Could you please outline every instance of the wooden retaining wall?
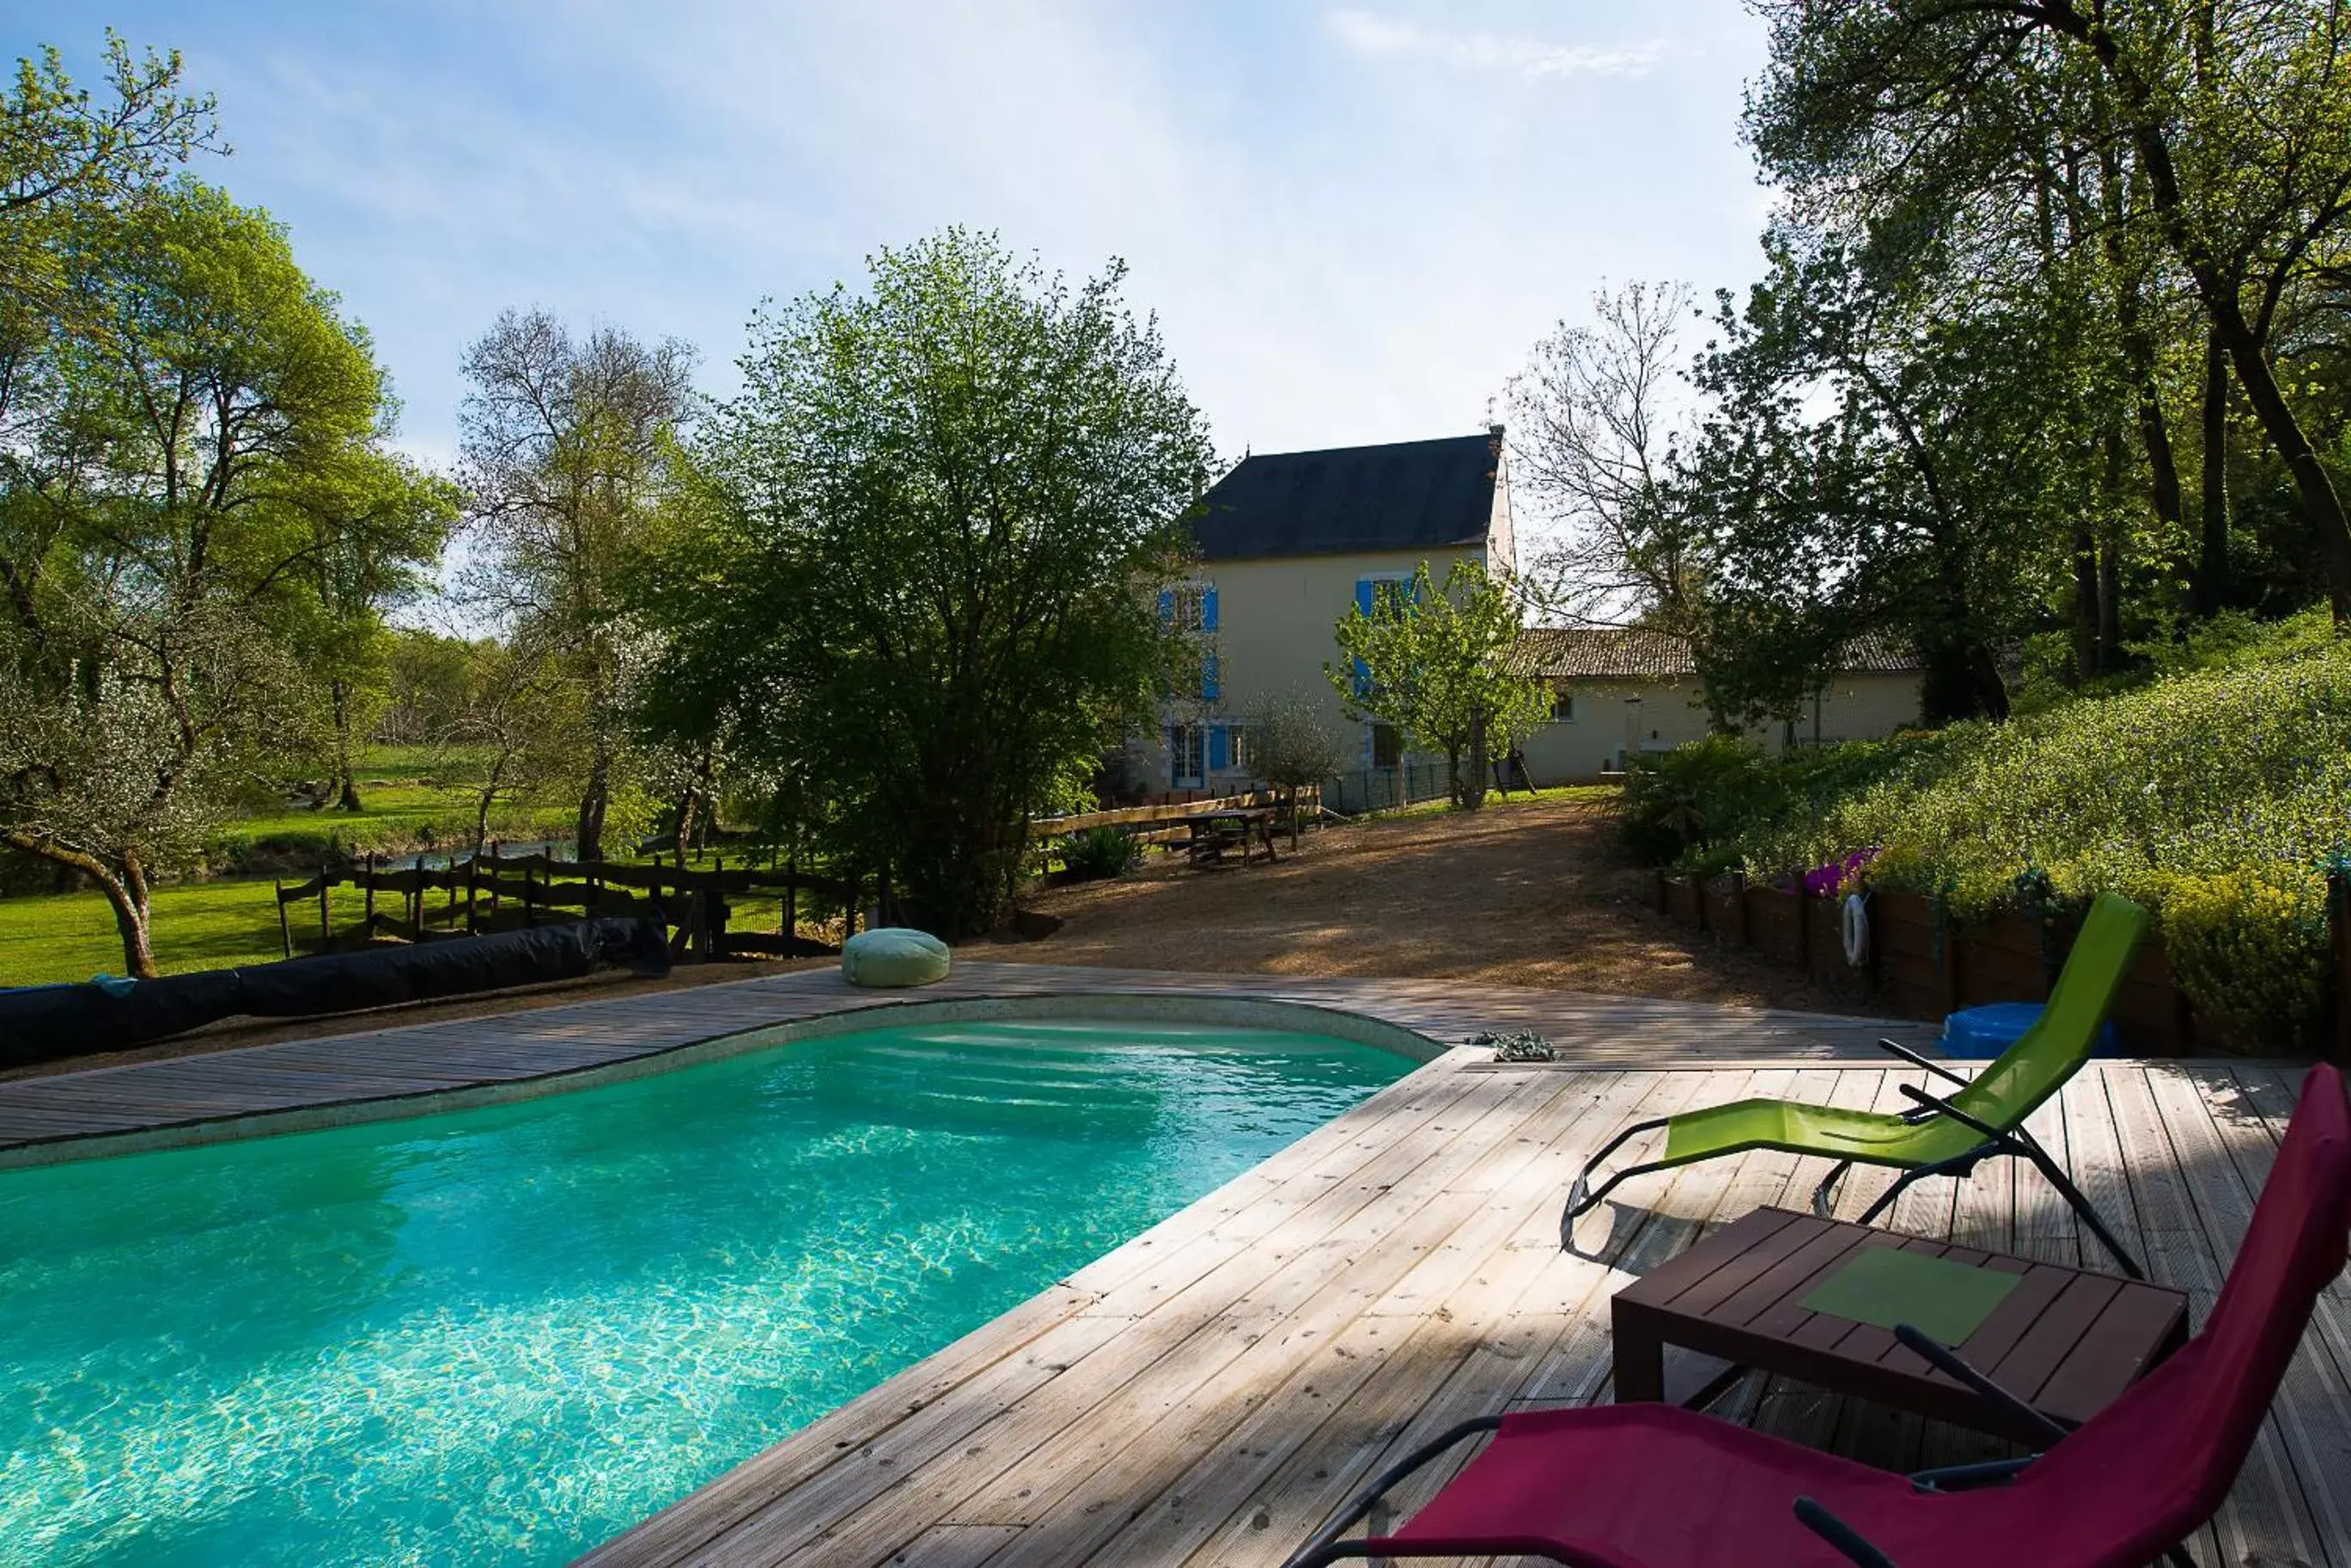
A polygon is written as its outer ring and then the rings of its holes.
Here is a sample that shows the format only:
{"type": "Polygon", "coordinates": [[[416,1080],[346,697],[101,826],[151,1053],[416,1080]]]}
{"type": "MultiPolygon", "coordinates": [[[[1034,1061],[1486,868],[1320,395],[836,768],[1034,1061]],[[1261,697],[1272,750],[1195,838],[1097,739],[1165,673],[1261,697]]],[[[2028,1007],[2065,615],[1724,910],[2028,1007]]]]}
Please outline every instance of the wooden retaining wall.
{"type": "MultiPolygon", "coordinates": [[[[2073,944],[2078,919],[2008,914],[1963,928],[1955,927],[1935,899],[1917,894],[1877,892],[1870,896],[1871,941],[1867,961],[1858,968],[1844,961],[1841,899],[1748,883],[1736,874],[1708,880],[1656,874],[1655,907],[1670,918],[1794,970],[1833,995],[1868,1000],[1878,1009],[1907,1018],[1936,1019],[1963,1008],[1998,1002],[2043,1002],[2073,944]]],[[[2220,1031],[2201,1014],[2172,979],[2159,936],[2149,935],[2126,979],[2111,1016],[2123,1049],[2131,1055],[2167,1057],[2223,1053],[2227,1048],[2220,1031]]],[[[2345,997],[2344,977],[2351,975],[2351,893],[2337,877],[2330,901],[2335,997],[2326,1048],[2335,1060],[2351,1062],[2351,1004],[2345,997]]]]}

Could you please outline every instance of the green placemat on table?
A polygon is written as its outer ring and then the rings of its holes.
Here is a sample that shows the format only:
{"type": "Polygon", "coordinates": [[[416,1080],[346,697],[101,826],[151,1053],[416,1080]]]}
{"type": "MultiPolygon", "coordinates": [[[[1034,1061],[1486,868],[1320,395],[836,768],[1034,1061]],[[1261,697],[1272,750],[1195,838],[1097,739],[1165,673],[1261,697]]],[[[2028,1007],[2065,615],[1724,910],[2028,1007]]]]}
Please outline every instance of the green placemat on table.
{"type": "Polygon", "coordinates": [[[1945,1345],[1962,1345],[2020,1282],[2021,1275],[1988,1271],[1892,1246],[1867,1245],[1802,1300],[1810,1311],[1890,1329],[1906,1321],[1945,1345]]]}

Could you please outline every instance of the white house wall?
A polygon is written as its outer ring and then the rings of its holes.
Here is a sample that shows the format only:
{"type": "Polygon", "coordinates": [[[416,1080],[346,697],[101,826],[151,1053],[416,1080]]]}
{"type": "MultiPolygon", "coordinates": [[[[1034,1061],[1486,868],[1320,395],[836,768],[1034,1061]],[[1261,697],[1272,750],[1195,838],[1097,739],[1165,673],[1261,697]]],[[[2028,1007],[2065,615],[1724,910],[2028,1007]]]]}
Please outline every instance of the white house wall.
{"type": "MultiPolygon", "coordinates": [[[[1573,720],[1545,723],[1522,744],[1530,775],[1540,785],[1588,780],[1619,765],[1625,751],[1665,750],[1712,732],[1696,680],[1580,679],[1557,683],[1574,697],[1573,720]]],[[[1878,739],[1918,722],[1918,686],[1915,673],[1840,675],[1823,692],[1819,711],[1819,737],[1824,741],[1878,739]]],[[[1750,730],[1750,736],[1770,750],[1779,751],[1786,740],[1786,725],[1776,723],[1750,730]]],[[[1809,742],[1814,736],[1809,711],[1796,725],[1797,739],[1809,742]]]]}
{"type": "MultiPolygon", "coordinates": [[[[1158,788],[1168,788],[1172,777],[1165,728],[1179,722],[1243,722],[1263,698],[1293,689],[1303,694],[1349,745],[1351,770],[1370,761],[1352,754],[1366,726],[1346,721],[1343,702],[1323,674],[1323,665],[1339,661],[1335,627],[1356,605],[1356,584],[1364,578],[1408,578],[1425,559],[1439,585],[1456,558],[1487,563],[1487,549],[1474,545],[1425,556],[1421,553],[1353,554],[1204,562],[1186,580],[1216,589],[1218,628],[1203,641],[1217,659],[1218,695],[1214,701],[1179,701],[1169,705],[1160,733],[1134,750],[1135,765],[1158,788]]],[[[1201,787],[1210,790],[1249,782],[1246,766],[1209,774],[1201,787]]]]}

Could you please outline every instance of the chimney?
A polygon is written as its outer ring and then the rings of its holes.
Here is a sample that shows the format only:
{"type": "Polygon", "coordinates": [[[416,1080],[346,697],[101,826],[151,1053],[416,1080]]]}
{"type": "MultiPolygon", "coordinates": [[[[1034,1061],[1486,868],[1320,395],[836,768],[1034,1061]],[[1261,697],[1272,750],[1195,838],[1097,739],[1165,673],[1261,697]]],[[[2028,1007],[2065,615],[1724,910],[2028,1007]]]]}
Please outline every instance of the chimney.
{"type": "Polygon", "coordinates": [[[1192,497],[1195,503],[1198,502],[1204,494],[1207,484],[1207,471],[1204,464],[1195,463],[1192,474],[1192,497]]]}
{"type": "Polygon", "coordinates": [[[1498,460],[1502,455],[1506,426],[1500,422],[1494,422],[1489,425],[1489,455],[1498,460]]]}

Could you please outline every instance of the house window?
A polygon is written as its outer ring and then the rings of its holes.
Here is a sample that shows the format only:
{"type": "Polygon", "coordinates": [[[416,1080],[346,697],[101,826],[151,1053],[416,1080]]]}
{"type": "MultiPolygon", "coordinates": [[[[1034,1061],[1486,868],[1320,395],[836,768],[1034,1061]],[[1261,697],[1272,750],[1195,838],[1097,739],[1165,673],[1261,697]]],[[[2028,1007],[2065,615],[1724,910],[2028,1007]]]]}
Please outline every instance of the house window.
{"type": "Polygon", "coordinates": [[[1176,787],[1198,786],[1205,777],[1205,727],[1197,724],[1182,724],[1170,727],[1171,782],[1176,787]]]}
{"type": "Polygon", "coordinates": [[[1375,722],[1372,728],[1372,758],[1374,768],[1398,767],[1404,756],[1401,732],[1395,725],[1375,722]]]}
{"type": "Polygon", "coordinates": [[[1575,700],[1572,691],[1561,691],[1553,694],[1550,716],[1552,722],[1573,722],[1576,720],[1575,700]]]}
{"type": "Polygon", "coordinates": [[[1217,631],[1217,595],[1214,585],[1195,583],[1178,586],[1162,594],[1161,613],[1163,621],[1169,629],[1180,633],[1199,633],[1217,631]]]}
{"type": "Polygon", "coordinates": [[[1407,604],[1406,596],[1411,586],[1408,578],[1383,578],[1372,580],[1373,603],[1370,614],[1375,620],[1394,620],[1402,618],[1407,604]]]}

